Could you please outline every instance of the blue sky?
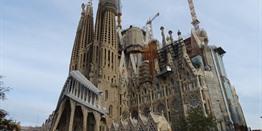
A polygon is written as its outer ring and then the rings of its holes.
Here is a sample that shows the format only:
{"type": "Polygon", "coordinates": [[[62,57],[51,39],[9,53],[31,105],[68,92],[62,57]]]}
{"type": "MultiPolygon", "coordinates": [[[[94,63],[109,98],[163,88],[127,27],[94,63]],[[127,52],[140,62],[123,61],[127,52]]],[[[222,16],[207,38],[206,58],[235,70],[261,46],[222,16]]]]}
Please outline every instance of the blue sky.
{"type": "MultiPolygon", "coordinates": [[[[5,102],[0,101],[0,108],[3,108],[9,112],[11,118],[21,121],[22,125],[40,125],[55,108],[61,89],[68,74],[68,67],[76,29],[81,11],[80,4],[86,0],[0,0],[0,75],[4,75],[5,84],[13,89],[8,93],[8,98],[5,102]]],[[[218,46],[222,46],[227,52],[224,57],[224,61],[227,73],[232,83],[236,87],[248,125],[254,128],[262,128],[262,119],[258,118],[262,115],[262,41],[261,37],[262,25],[262,4],[261,0],[233,0],[205,1],[195,0],[196,11],[201,22],[201,27],[206,29],[209,35],[210,43],[218,46]]],[[[163,25],[167,29],[176,32],[179,28],[185,36],[189,34],[191,29],[191,21],[188,7],[187,0],[123,0],[123,26],[128,28],[130,24],[143,27],[148,17],[153,16],[156,12],[160,12],[160,17],[153,22],[155,37],[160,38],[159,28],[163,25]]],[[[95,0],[95,12],[96,10],[97,0],[95,0]]]]}

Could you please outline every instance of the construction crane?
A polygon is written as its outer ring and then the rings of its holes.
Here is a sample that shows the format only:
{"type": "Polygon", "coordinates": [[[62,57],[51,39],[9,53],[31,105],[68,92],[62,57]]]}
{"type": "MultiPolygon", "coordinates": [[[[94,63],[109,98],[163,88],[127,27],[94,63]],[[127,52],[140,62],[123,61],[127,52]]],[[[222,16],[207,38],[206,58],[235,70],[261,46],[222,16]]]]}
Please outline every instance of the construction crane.
{"type": "Polygon", "coordinates": [[[152,21],[156,19],[160,14],[159,11],[153,18],[149,18],[149,19],[146,24],[152,24],[152,21]]]}
{"type": "Polygon", "coordinates": [[[153,39],[153,35],[152,22],[161,14],[159,12],[151,18],[149,18],[146,24],[146,41],[147,43],[151,40],[153,39]]]}
{"type": "Polygon", "coordinates": [[[194,26],[195,30],[198,30],[199,29],[199,25],[200,21],[198,19],[196,14],[194,5],[193,0],[188,0],[190,10],[192,19],[192,25],[194,26]]]}

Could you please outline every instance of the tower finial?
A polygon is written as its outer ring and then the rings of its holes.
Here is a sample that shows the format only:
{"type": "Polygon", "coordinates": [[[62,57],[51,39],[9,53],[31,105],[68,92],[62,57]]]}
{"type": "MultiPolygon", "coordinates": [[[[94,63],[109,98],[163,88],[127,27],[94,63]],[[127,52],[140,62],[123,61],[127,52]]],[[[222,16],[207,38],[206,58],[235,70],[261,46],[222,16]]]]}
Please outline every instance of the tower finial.
{"type": "Polygon", "coordinates": [[[83,13],[85,10],[85,4],[83,2],[81,6],[83,13]]]}
{"type": "Polygon", "coordinates": [[[86,7],[84,3],[83,2],[81,6],[82,10],[82,13],[80,14],[84,15],[85,13],[85,7],[86,7]]]}
{"type": "Polygon", "coordinates": [[[177,35],[178,35],[178,39],[181,39],[182,38],[181,34],[182,34],[180,30],[178,30],[177,35]]]}
{"type": "Polygon", "coordinates": [[[164,27],[162,25],[160,29],[161,30],[162,40],[163,47],[167,46],[166,45],[166,40],[164,32],[164,27]]]}
{"type": "Polygon", "coordinates": [[[88,0],[88,5],[92,6],[91,5],[93,4],[93,1],[92,0],[88,0]]]}
{"type": "Polygon", "coordinates": [[[86,15],[93,16],[93,9],[92,4],[93,6],[92,1],[93,0],[88,0],[86,10],[86,15]]]}
{"type": "Polygon", "coordinates": [[[168,33],[169,33],[169,36],[172,44],[174,42],[173,39],[172,33],[173,33],[170,29],[168,33]]]}
{"type": "Polygon", "coordinates": [[[122,19],[121,21],[122,17],[121,19],[122,15],[122,7],[121,0],[116,0],[117,4],[116,3],[117,7],[117,21],[118,27],[122,28],[121,27],[121,25],[122,19]]]}

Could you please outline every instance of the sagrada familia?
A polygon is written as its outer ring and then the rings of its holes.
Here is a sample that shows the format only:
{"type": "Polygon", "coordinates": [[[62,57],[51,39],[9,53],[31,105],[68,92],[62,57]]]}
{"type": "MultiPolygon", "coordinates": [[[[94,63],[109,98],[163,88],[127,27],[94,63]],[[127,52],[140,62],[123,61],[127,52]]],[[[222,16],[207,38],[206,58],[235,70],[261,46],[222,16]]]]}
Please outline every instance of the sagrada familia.
{"type": "Polygon", "coordinates": [[[186,118],[191,109],[200,109],[204,116],[211,116],[215,118],[216,128],[211,130],[218,131],[241,131],[246,129],[246,122],[235,90],[227,76],[223,62],[223,55],[227,52],[221,47],[217,47],[209,44],[207,32],[199,26],[199,21],[196,15],[192,0],[188,0],[192,18],[192,25],[191,35],[184,38],[179,30],[174,36],[172,31],[165,32],[165,27],[160,27],[162,40],[158,40],[153,37],[152,28],[152,22],[159,14],[147,21],[146,26],[142,28],[133,26],[122,30],[121,21],[122,14],[120,0],[99,0],[95,23],[94,20],[92,0],[82,6],[81,17],[77,29],[70,62],[68,77],[64,85],[55,110],[42,126],[42,131],[181,131],[180,121],[186,118]]]}

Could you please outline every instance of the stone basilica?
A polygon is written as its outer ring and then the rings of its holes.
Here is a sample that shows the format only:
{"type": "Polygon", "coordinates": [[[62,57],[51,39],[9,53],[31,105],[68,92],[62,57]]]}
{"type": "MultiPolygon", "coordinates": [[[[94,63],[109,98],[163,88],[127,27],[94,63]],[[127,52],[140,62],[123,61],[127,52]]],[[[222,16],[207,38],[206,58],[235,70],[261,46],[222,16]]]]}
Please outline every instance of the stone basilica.
{"type": "Polygon", "coordinates": [[[68,78],[65,82],[55,110],[42,126],[42,130],[47,131],[109,131],[180,131],[179,121],[186,118],[189,111],[195,108],[200,109],[205,116],[212,115],[216,120],[216,131],[226,131],[243,130],[246,126],[245,119],[235,89],[231,84],[225,71],[222,57],[226,53],[223,48],[209,45],[208,35],[206,31],[199,27],[199,22],[197,18],[192,0],[188,0],[192,18],[192,23],[193,27],[190,36],[184,38],[179,31],[174,35],[171,30],[166,33],[164,27],[161,27],[162,40],[155,39],[152,34],[152,22],[159,14],[149,20],[144,28],[132,26],[126,29],[122,29],[121,22],[121,15],[120,0],[99,0],[99,3],[95,21],[94,20],[92,0],[82,6],[81,16],[76,33],[75,40],[72,52],[68,78]]]}

